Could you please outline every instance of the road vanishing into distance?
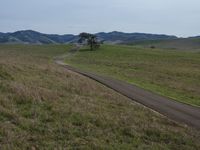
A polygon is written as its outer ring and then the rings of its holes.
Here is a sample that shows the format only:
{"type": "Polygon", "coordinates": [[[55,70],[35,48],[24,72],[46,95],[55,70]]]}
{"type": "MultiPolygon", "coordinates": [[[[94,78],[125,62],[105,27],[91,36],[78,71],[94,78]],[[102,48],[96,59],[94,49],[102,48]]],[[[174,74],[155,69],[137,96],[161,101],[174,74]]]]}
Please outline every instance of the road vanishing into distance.
{"type": "MultiPolygon", "coordinates": [[[[129,98],[134,101],[143,105],[175,121],[193,127],[197,129],[200,129],[200,107],[197,107],[178,102],[174,100],[167,98],[151,92],[143,89],[132,84],[126,83],[126,82],[111,78],[110,77],[102,76],[89,72],[83,71],[68,65],[64,63],[64,55],[63,57],[59,57],[55,58],[55,62],[60,65],[69,70],[82,75],[90,78],[112,89],[129,98]]],[[[71,51],[72,53],[77,51],[78,48],[73,48],[71,51]]]]}

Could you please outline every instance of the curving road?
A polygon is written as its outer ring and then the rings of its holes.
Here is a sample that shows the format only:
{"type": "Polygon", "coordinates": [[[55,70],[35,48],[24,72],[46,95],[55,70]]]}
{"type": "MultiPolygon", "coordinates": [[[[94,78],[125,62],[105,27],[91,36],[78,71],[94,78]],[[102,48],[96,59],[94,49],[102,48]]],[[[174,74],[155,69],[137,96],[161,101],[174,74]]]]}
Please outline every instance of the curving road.
{"type": "MultiPolygon", "coordinates": [[[[60,57],[55,59],[55,62],[60,65],[69,70],[80,74],[90,78],[98,82],[99,82],[108,87],[137,102],[162,114],[173,120],[190,126],[195,128],[200,129],[200,107],[196,107],[182,103],[177,102],[173,100],[156,94],[145,90],[134,85],[118,80],[108,77],[102,76],[92,73],[80,70],[68,65],[64,63],[64,57],[60,57]]],[[[79,49],[75,48],[70,51],[76,51],[79,49]]]]}

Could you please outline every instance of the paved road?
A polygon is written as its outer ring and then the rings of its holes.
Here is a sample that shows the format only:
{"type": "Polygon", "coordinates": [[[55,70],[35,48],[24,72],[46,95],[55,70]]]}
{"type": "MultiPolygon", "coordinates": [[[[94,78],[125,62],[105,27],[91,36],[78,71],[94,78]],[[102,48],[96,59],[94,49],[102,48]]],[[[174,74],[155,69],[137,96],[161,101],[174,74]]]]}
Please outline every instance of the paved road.
{"type": "Polygon", "coordinates": [[[195,128],[200,129],[200,107],[196,107],[181,103],[177,102],[173,100],[156,94],[145,90],[134,85],[118,80],[108,77],[102,76],[92,73],[80,70],[70,66],[63,63],[63,57],[55,58],[55,62],[60,65],[71,71],[75,72],[90,78],[98,82],[99,82],[108,87],[137,102],[162,114],[173,120],[190,126],[195,128]]]}

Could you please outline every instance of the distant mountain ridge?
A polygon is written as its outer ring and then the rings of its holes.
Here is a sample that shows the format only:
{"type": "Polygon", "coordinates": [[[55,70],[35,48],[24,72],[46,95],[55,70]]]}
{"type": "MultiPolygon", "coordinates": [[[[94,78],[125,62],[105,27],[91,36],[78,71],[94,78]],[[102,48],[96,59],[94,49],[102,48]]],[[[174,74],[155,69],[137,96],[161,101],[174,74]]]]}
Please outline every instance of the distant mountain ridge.
{"type": "Polygon", "coordinates": [[[15,43],[32,44],[51,44],[66,43],[72,41],[76,38],[74,35],[68,34],[64,35],[50,34],[45,34],[31,30],[21,30],[23,31],[19,31],[12,33],[0,33],[0,43],[15,43]]]}
{"type": "MultiPolygon", "coordinates": [[[[9,43],[30,44],[56,44],[73,43],[77,42],[79,38],[77,35],[67,34],[63,35],[53,34],[46,34],[38,32],[31,30],[21,30],[23,31],[19,31],[11,33],[1,33],[0,31],[0,43],[4,43],[5,44],[9,43]]],[[[173,39],[177,39],[177,37],[176,36],[164,35],[156,34],[136,33],[126,33],[114,31],[112,32],[106,33],[104,32],[96,33],[97,37],[102,41],[106,42],[107,43],[128,43],[141,41],[150,40],[160,40],[173,39]]]]}

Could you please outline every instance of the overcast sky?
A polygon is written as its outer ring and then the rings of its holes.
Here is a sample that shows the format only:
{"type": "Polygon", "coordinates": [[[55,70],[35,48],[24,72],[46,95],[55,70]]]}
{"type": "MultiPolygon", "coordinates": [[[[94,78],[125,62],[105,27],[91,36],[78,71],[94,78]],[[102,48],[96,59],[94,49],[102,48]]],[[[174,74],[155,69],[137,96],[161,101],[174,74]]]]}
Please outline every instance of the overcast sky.
{"type": "Polygon", "coordinates": [[[189,36],[200,35],[200,0],[0,0],[0,32],[10,32],[20,30],[30,29],[46,33],[54,33],[63,34],[70,33],[77,34],[84,31],[94,33],[103,31],[105,32],[114,31],[133,32],[154,33],[158,33],[182,36],[189,36]]]}

